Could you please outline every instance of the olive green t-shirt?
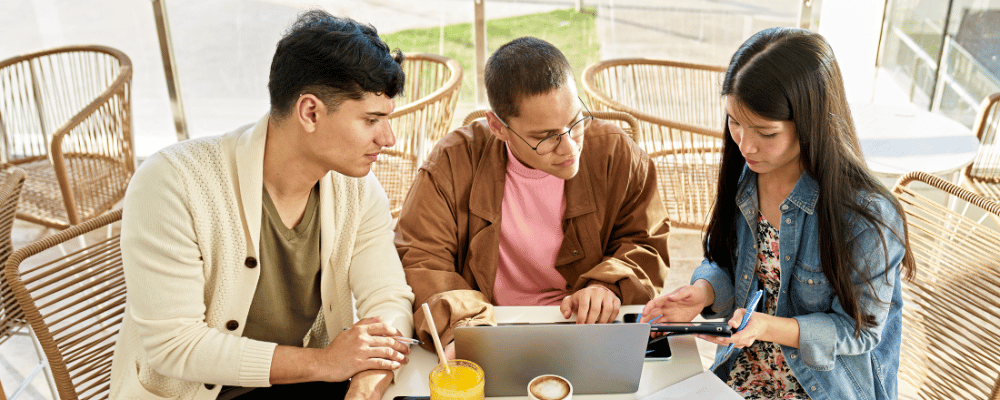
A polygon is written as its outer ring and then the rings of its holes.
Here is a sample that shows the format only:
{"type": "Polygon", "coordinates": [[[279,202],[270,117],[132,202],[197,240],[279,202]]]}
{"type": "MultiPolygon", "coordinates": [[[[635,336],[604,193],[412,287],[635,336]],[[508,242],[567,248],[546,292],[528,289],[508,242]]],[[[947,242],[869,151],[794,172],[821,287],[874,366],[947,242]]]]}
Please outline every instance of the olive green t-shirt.
{"type": "Polygon", "coordinates": [[[257,340],[298,347],[303,347],[303,339],[315,322],[321,307],[320,280],[321,276],[320,243],[320,229],[317,184],[311,192],[301,221],[292,229],[288,229],[283,223],[266,189],[263,190],[263,207],[261,224],[259,264],[261,269],[257,286],[249,312],[243,336],[257,340]]]}

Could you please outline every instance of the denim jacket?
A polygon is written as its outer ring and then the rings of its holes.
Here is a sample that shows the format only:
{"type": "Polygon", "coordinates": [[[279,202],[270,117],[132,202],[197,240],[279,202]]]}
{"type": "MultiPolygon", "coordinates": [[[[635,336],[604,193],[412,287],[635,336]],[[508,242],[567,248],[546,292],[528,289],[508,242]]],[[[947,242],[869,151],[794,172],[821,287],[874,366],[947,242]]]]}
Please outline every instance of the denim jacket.
{"type": "MultiPolygon", "coordinates": [[[[884,231],[886,249],[882,245],[877,229],[886,229],[880,225],[876,229],[862,217],[850,219],[848,236],[854,257],[861,272],[874,277],[871,281],[878,299],[871,298],[865,283],[856,276],[859,304],[864,313],[875,315],[876,324],[855,337],[855,321],[843,309],[821,266],[818,218],[815,212],[819,193],[818,183],[807,173],[803,173],[791,193],[780,205],[779,248],[781,271],[781,284],[776,311],[776,316],[797,319],[799,326],[799,349],[781,346],[786,361],[805,391],[815,400],[853,399],[880,400],[897,398],[897,376],[902,319],[901,315],[902,299],[900,280],[900,269],[905,250],[902,238],[903,220],[888,199],[875,194],[860,197],[861,204],[897,232],[884,231]]],[[[729,318],[736,309],[745,307],[750,293],[758,288],[756,236],[758,209],[757,174],[745,169],[736,200],[744,221],[737,224],[737,247],[734,252],[735,276],[706,259],[695,271],[691,280],[706,279],[714,289],[715,301],[702,315],[707,318],[729,318]]],[[[729,359],[723,359],[723,346],[716,354],[715,372],[726,382],[739,352],[735,350],[729,359]]]]}

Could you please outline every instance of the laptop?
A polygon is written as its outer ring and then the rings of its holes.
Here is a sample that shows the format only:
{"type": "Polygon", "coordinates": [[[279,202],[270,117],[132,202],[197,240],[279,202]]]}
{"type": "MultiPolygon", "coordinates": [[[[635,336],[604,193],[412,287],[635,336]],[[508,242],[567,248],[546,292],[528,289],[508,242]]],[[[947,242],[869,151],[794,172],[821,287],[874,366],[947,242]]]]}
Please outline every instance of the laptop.
{"type": "Polygon", "coordinates": [[[537,375],[550,374],[562,375],[572,383],[575,394],[596,394],[633,393],[638,390],[650,328],[649,324],[622,323],[583,325],[557,324],[518,324],[495,326],[475,326],[459,327],[454,330],[456,358],[473,361],[483,368],[485,375],[485,393],[486,397],[501,396],[525,396],[528,382],[537,375]]]}

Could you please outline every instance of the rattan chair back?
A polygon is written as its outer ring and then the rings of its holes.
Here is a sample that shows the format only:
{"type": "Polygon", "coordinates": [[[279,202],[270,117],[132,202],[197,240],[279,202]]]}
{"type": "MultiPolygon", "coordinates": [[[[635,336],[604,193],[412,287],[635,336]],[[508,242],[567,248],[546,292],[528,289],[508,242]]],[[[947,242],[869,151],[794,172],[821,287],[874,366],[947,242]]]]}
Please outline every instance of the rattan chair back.
{"type": "Polygon", "coordinates": [[[10,286],[44,351],[62,400],[89,399],[103,399],[109,396],[112,355],[125,309],[126,291],[118,233],[62,257],[58,251],[47,251],[94,230],[120,222],[122,210],[118,209],[30,244],[13,252],[5,266],[10,286]]]}
{"type": "Polygon", "coordinates": [[[899,379],[916,390],[921,399],[985,399],[1000,400],[1000,391],[997,386],[1000,372],[1000,310],[996,307],[1000,294],[1000,232],[953,211],[944,204],[965,208],[967,204],[971,212],[1000,215],[999,204],[931,175],[921,172],[912,172],[903,176],[893,189],[906,214],[910,244],[917,264],[914,280],[904,283],[903,332],[899,379]],[[930,185],[930,193],[925,191],[926,186],[917,183],[930,185]]]}
{"type": "Polygon", "coordinates": [[[639,59],[612,59],[589,65],[583,73],[583,86],[596,110],[615,110],[629,113],[639,121],[640,129],[634,139],[656,163],[660,190],[673,226],[685,228],[704,229],[715,198],[716,184],[723,143],[724,103],[719,91],[725,67],[694,64],[663,60],[639,59]]]}
{"type": "Polygon", "coordinates": [[[130,95],[132,68],[130,59],[121,51],[103,46],[68,46],[37,52],[0,61],[0,79],[4,89],[0,93],[0,162],[14,164],[25,170],[27,177],[17,218],[50,227],[62,229],[104,213],[123,198],[126,186],[135,169],[131,131],[130,95]]]}
{"type": "MultiPolygon", "coordinates": [[[[11,235],[19,198],[25,178],[24,172],[20,169],[11,167],[0,171],[3,180],[0,184],[0,265],[5,263],[13,250],[11,235]]],[[[23,313],[18,305],[8,284],[5,271],[0,270],[0,345],[8,339],[21,327],[26,324],[23,313]]]]}
{"type": "Polygon", "coordinates": [[[383,150],[372,169],[388,195],[393,216],[398,216],[400,208],[419,167],[435,142],[445,135],[450,127],[457,103],[463,72],[461,65],[455,60],[438,55],[430,54],[411,53],[405,55],[402,66],[406,76],[404,91],[396,97],[397,109],[388,117],[397,141],[395,145],[383,150]]]}
{"type": "MultiPolygon", "coordinates": [[[[611,111],[592,111],[588,114],[594,118],[611,122],[617,125],[627,134],[633,138],[638,131],[640,125],[637,119],[625,112],[611,111]]],[[[462,126],[466,126],[478,119],[485,118],[487,110],[481,109],[470,112],[463,120],[462,126]]]]}
{"type": "Polygon", "coordinates": [[[963,185],[982,195],[993,199],[1000,200],[1000,138],[1000,91],[989,96],[981,103],[977,119],[975,123],[974,130],[980,142],[979,150],[976,158],[972,164],[963,170],[963,185]]]}

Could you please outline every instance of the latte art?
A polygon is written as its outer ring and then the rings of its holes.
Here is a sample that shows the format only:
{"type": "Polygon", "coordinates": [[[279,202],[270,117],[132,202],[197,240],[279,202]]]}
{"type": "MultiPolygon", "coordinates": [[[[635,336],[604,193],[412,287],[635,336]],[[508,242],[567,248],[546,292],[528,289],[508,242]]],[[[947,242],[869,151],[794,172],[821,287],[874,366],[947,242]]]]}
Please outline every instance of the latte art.
{"type": "Polygon", "coordinates": [[[547,375],[549,376],[541,376],[536,378],[530,383],[529,388],[530,393],[533,398],[540,400],[559,400],[566,399],[571,393],[571,385],[564,379],[557,376],[547,375]]]}

